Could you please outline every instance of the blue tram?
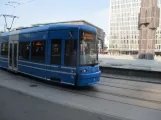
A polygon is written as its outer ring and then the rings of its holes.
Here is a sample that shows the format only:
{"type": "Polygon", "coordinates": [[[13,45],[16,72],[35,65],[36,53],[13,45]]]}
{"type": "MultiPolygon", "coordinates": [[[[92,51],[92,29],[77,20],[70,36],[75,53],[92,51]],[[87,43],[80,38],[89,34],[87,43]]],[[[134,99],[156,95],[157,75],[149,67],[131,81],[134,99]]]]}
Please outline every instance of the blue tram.
{"type": "Polygon", "coordinates": [[[52,24],[48,25],[23,29],[5,33],[0,34],[0,67],[32,76],[65,84],[73,85],[78,86],[86,86],[96,84],[99,82],[101,73],[99,69],[98,61],[98,57],[96,35],[96,29],[92,27],[84,25],[62,24],[52,24]]]}

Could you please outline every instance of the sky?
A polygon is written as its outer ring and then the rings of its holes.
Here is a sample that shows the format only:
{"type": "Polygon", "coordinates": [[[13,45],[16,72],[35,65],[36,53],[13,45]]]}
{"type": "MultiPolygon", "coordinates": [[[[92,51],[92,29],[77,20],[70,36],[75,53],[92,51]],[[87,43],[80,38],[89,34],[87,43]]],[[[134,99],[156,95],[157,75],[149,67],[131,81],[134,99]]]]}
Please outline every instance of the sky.
{"type": "MultiPolygon", "coordinates": [[[[4,5],[10,1],[12,1],[22,3],[27,2],[15,8],[14,15],[18,16],[19,18],[20,19],[16,19],[14,23],[13,28],[21,26],[29,26],[32,24],[42,23],[51,22],[71,21],[74,20],[85,20],[101,28],[108,34],[109,30],[109,8],[110,0],[30,0],[1,0],[0,5],[0,14],[12,14],[14,9],[14,8],[10,6],[8,6],[4,5]],[[26,1],[31,1],[29,2],[26,1]]],[[[0,16],[0,30],[4,30],[4,18],[0,16]]],[[[11,19],[7,18],[8,25],[12,24],[11,23],[11,19]]],[[[14,5],[18,5],[16,4],[11,4],[14,5]]]]}

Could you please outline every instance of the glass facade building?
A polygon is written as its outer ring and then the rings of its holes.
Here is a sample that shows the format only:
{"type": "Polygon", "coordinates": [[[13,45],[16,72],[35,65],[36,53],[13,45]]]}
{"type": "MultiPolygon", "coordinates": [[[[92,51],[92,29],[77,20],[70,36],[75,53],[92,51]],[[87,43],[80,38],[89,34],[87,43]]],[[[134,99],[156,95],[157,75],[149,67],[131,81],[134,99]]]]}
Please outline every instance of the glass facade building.
{"type": "MultiPolygon", "coordinates": [[[[109,52],[113,53],[130,54],[137,54],[137,53],[139,49],[139,39],[138,20],[138,15],[140,11],[141,4],[141,0],[110,0],[110,27],[109,48],[109,52]]],[[[161,20],[160,22],[160,27],[158,27],[156,37],[156,39],[155,44],[156,42],[155,48],[155,52],[157,53],[161,53],[161,20]]],[[[161,9],[161,0],[158,0],[158,5],[161,9]]]]}

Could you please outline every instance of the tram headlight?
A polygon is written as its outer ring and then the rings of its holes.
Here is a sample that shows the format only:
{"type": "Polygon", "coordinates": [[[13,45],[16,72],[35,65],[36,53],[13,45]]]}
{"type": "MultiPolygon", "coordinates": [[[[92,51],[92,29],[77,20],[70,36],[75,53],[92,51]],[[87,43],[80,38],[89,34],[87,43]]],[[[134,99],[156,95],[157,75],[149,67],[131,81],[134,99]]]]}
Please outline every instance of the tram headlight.
{"type": "Polygon", "coordinates": [[[81,70],[81,73],[86,73],[88,71],[86,70],[81,70]]]}

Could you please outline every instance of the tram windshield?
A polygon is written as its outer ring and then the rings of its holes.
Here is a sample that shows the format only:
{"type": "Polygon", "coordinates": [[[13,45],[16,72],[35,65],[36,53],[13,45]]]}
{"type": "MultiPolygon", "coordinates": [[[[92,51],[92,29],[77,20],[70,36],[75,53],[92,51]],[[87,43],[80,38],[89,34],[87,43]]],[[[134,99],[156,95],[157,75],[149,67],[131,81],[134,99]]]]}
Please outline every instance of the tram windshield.
{"type": "Polygon", "coordinates": [[[96,34],[87,32],[81,31],[80,44],[80,65],[83,66],[89,65],[90,66],[92,65],[93,66],[98,64],[98,58],[97,45],[96,38],[96,34]]]}

